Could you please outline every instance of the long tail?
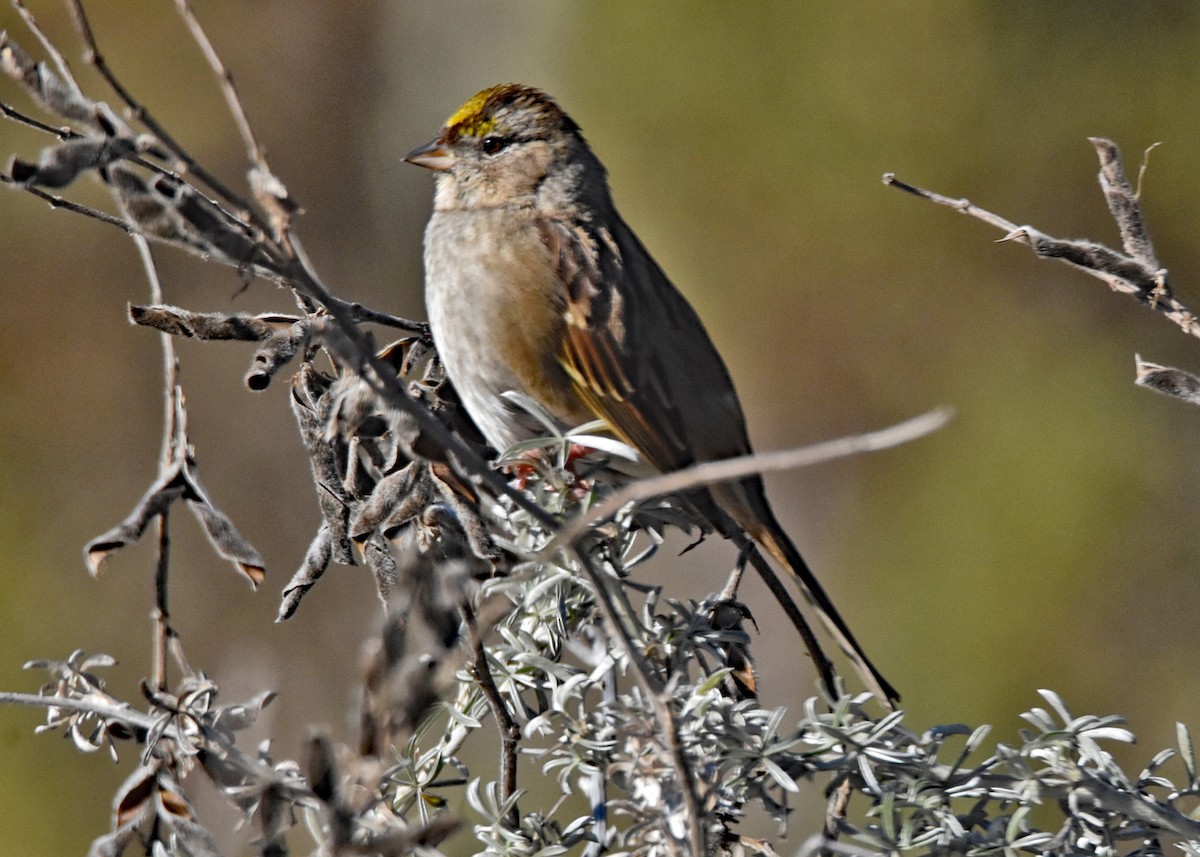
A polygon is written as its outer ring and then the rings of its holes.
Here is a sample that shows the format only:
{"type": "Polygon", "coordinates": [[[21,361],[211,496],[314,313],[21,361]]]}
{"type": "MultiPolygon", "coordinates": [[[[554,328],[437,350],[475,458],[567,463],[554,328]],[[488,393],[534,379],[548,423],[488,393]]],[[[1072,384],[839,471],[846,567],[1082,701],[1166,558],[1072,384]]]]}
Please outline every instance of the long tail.
{"type": "MultiPolygon", "coordinates": [[[[890,709],[900,700],[900,694],[883,676],[870,660],[839,613],[831,600],[794,544],[776,520],[758,480],[747,480],[734,485],[716,486],[712,491],[714,498],[751,538],[792,574],[798,583],[807,602],[817,614],[830,634],[853,664],[866,686],[890,709]]],[[[763,572],[764,563],[755,563],[751,562],[788,613],[788,605],[763,572]]],[[[828,663],[819,649],[814,650],[815,642],[806,637],[806,642],[826,683],[822,661],[828,663]]]]}
{"type": "Polygon", "coordinates": [[[752,532],[751,536],[760,544],[779,562],[787,568],[797,580],[806,599],[816,612],[831,635],[842,650],[853,663],[865,684],[884,704],[891,708],[900,700],[900,694],[883,676],[870,660],[797,549],[778,524],[772,521],[773,526],[766,526],[759,532],[752,532]]]}

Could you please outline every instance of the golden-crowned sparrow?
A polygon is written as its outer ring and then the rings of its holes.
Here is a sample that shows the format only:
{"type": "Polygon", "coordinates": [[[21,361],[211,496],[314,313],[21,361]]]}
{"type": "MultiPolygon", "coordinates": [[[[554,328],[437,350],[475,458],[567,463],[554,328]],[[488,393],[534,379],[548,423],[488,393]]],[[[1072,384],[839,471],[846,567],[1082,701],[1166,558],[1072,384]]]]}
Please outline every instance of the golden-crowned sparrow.
{"type": "MultiPolygon", "coordinates": [[[[425,235],[426,297],[434,341],[449,376],[466,409],[491,445],[500,451],[543,430],[503,392],[517,391],[531,397],[568,428],[599,418],[658,470],[670,471],[698,462],[748,454],[750,449],[743,413],[727,370],[693,308],[676,289],[614,207],[603,168],[574,123],[544,92],[508,83],[479,92],[450,117],[435,140],[409,153],[404,160],[437,172],[434,210],[425,235]]],[[[887,704],[900,697],[868,659],[773,513],[758,477],[697,491],[689,500],[719,533],[744,543],[747,534],[796,577],[807,599],[873,691],[887,704]]],[[[833,673],[818,646],[812,653],[827,681],[833,673]]],[[[817,645],[811,633],[804,633],[811,650],[817,645]]]]}

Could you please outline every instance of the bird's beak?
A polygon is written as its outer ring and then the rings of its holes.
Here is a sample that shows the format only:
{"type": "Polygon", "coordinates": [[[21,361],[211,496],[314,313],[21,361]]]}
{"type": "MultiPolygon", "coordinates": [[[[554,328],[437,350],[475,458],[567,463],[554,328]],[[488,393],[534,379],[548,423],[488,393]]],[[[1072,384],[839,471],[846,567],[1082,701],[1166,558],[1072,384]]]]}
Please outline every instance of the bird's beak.
{"type": "Polygon", "coordinates": [[[436,171],[446,171],[450,169],[456,160],[454,156],[445,146],[439,138],[410,152],[402,159],[409,163],[436,171]]]}

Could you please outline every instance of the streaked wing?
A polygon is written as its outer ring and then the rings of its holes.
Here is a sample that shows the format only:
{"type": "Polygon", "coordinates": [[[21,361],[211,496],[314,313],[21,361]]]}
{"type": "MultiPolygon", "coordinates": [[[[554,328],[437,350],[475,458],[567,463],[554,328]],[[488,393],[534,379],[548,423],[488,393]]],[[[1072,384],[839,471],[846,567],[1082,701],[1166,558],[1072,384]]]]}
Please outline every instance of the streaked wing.
{"type": "Polygon", "coordinates": [[[694,310],[673,286],[614,212],[614,231],[558,221],[541,221],[543,240],[557,264],[566,299],[566,327],[559,360],[572,380],[581,399],[625,441],[636,448],[660,471],[674,470],[697,461],[743,454],[749,450],[742,413],[726,370],[694,310]],[[689,343],[688,354],[673,354],[668,350],[683,342],[689,343]]]}

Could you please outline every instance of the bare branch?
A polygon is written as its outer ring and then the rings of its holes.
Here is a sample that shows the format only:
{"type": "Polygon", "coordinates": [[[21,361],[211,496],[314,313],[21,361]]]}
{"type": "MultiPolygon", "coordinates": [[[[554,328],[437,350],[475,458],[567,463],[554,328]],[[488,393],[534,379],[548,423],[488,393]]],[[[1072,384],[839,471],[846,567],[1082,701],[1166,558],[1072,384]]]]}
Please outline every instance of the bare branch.
{"type": "Polygon", "coordinates": [[[844,457],[886,449],[920,438],[943,427],[952,416],[952,409],[942,408],[875,432],[851,436],[795,449],[748,455],[697,464],[677,471],[636,481],[624,486],[583,515],[564,524],[541,553],[547,557],[575,542],[594,525],[615,515],[626,505],[655,497],[682,492],[714,483],[731,481],[763,473],[800,468],[844,457]]]}
{"type": "Polygon", "coordinates": [[[1163,314],[1189,335],[1200,338],[1200,320],[1171,293],[1166,269],[1160,266],[1146,227],[1139,200],[1139,193],[1131,187],[1125,175],[1118,147],[1111,141],[1101,138],[1088,138],[1095,148],[1101,164],[1100,183],[1110,210],[1121,232],[1124,253],[1093,241],[1060,239],[1049,236],[1030,226],[1019,226],[964,199],[954,199],[901,181],[892,173],[883,174],[884,183],[934,203],[950,207],[1004,231],[1005,235],[1001,240],[1027,244],[1039,257],[1059,259],[1105,282],[1114,291],[1129,295],[1163,314]]]}
{"type": "Polygon", "coordinates": [[[123,102],[136,120],[146,126],[179,161],[187,171],[201,180],[214,192],[237,210],[242,218],[261,224],[255,211],[249,202],[234,192],[219,179],[198,163],[155,118],[144,105],[137,101],[112,72],[99,48],[81,0],[68,0],[78,30],[86,48],[86,61],[94,67],[123,102]]]}
{"type": "Polygon", "coordinates": [[[196,17],[188,0],[175,0],[175,5],[206,60],[218,78],[230,112],[246,145],[248,158],[256,167],[265,168],[266,164],[263,149],[254,132],[235,84],[232,73],[220,58],[196,17]]]}
{"type": "MultiPolygon", "coordinates": [[[[501,739],[500,760],[501,784],[501,799],[507,803],[517,791],[517,758],[520,735],[520,729],[495,683],[472,607],[469,601],[463,601],[462,608],[468,641],[472,654],[468,667],[484,693],[496,724],[501,739]]],[[[510,829],[516,829],[519,822],[519,811],[514,802],[509,811],[507,822],[510,829]]]]}
{"type": "Polygon", "coordinates": [[[119,228],[128,234],[137,234],[138,230],[123,219],[94,208],[67,200],[61,197],[43,191],[39,188],[21,183],[9,175],[0,174],[0,182],[11,187],[17,187],[49,204],[51,208],[60,209],[95,219],[99,221],[119,228]]]}

